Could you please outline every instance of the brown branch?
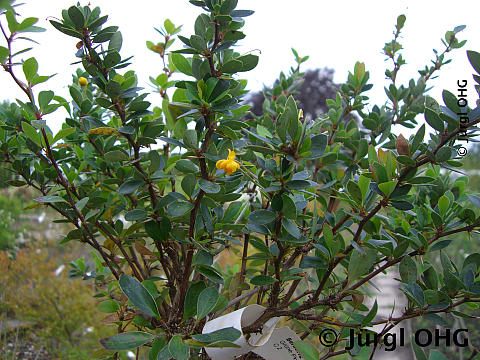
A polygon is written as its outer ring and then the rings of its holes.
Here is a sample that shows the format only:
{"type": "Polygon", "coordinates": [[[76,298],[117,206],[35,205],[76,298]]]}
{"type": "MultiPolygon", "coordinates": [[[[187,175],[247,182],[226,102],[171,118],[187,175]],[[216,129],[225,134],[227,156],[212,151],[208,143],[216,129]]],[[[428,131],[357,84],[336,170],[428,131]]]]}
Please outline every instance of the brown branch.
{"type": "MultiPolygon", "coordinates": [[[[242,257],[241,270],[240,272],[239,287],[244,283],[246,271],[246,266],[248,254],[249,241],[250,237],[250,233],[245,233],[244,236],[244,241],[242,257]]],[[[240,287],[239,289],[236,296],[238,297],[242,294],[242,290],[240,287]]],[[[240,304],[238,303],[235,308],[236,311],[238,309],[240,304]]]]}

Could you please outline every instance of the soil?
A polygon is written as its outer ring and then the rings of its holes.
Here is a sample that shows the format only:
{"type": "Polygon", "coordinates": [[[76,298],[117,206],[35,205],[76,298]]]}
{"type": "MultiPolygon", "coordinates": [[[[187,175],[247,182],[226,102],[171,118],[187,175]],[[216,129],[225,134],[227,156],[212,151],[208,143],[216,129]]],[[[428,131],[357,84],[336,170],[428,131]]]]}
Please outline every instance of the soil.
{"type": "Polygon", "coordinates": [[[53,359],[47,352],[43,347],[39,347],[32,342],[24,339],[20,340],[19,338],[16,348],[15,347],[15,339],[10,339],[6,345],[4,349],[0,349],[0,357],[4,356],[4,359],[27,360],[51,360],[53,359]],[[12,357],[14,349],[17,351],[15,351],[15,355],[12,357]]]}

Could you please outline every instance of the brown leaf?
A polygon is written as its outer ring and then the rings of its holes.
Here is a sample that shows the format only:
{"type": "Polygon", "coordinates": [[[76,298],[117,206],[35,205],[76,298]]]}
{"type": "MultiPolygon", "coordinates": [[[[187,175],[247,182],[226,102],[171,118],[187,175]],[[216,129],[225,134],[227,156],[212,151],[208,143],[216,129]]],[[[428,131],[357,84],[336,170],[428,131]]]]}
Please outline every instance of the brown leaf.
{"type": "Polygon", "coordinates": [[[397,138],[395,143],[398,154],[401,155],[409,156],[409,145],[407,141],[401,133],[397,138]]]}
{"type": "Polygon", "coordinates": [[[147,248],[145,246],[138,242],[135,242],[135,248],[139,254],[144,255],[154,256],[156,255],[147,248]]]}
{"type": "Polygon", "coordinates": [[[110,324],[114,324],[116,322],[120,321],[117,313],[114,313],[110,314],[101,320],[101,322],[108,325],[110,324]]]}
{"type": "Polygon", "coordinates": [[[354,307],[356,308],[361,305],[363,304],[364,299],[364,295],[362,294],[358,294],[354,293],[353,295],[352,293],[353,304],[354,302],[354,307]]]}

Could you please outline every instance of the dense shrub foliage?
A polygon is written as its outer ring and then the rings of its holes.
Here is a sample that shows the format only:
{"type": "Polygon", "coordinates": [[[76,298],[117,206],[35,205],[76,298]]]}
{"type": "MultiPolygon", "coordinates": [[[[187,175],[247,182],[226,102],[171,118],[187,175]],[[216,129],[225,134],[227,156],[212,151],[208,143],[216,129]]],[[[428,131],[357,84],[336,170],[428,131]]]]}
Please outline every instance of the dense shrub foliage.
{"type": "MultiPolygon", "coordinates": [[[[257,333],[272,318],[281,317],[304,339],[294,344],[306,359],[324,359],[348,353],[355,358],[362,350],[358,345],[345,349],[349,330],[367,334],[370,325],[384,324],[380,337],[407,318],[446,312],[462,317],[462,306],[476,307],[480,299],[480,253],[471,254],[461,263],[452,262],[444,252],[453,233],[471,233],[480,227],[480,220],[472,209],[480,206],[480,197],[466,191],[466,177],[451,178],[440,172],[460,167],[461,140],[473,136],[480,118],[480,108],[473,109],[446,90],[440,103],[426,94],[428,81],[449,61],[446,56],[466,43],[456,38],[463,26],[445,33],[444,48],[420,74],[403,86],[396,78],[404,63],[398,38],[406,20],[402,14],[397,20],[393,40],[385,44],[384,53],[391,63],[384,86],[389,99],[386,105],[368,107],[369,73],[359,61],[328,104],[328,114],[315,119],[304,116],[293,96],[303,80],[299,65],[307,59],[294,52],[297,65],[265,91],[261,115],[248,114],[249,106],[241,103],[248,91],[240,75],[255,68],[260,58],[253,52],[239,53],[234,46],[246,35],[240,30],[253,11],[236,9],[237,0],[190,0],[199,12],[192,36],[179,35],[181,28],[166,20],[158,43],[147,41],[148,48],[160,56],[164,67],[150,77],[162,100],[151,105],[127,59],[121,56],[122,36],[117,26],[109,24],[98,8],[77,5],[63,11],[60,19],[49,20],[55,29],[76,41],[80,68],[69,87],[71,101],[56,95],[53,90],[35,92],[35,86],[48,80],[34,57],[21,61],[15,40],[37,30],[35,17],[21,20],[6,4],[1,26],[6,42],[0,49],[0,64],[26,95],[0,114],[0,158],[17,174],[11,186],[29,186],[39,191],[35,206],[49,206],[58,212],[61,221],[75,226],[62,241],[80,241],[96,250],[95,271],[75,262],[70,275],[94,280],[99,286],[102,310],[111,313],[113,335],[100,341],[105,349],[94,356],[117,359],[121,351],[133,349],[154,359],[182,359],[208,358],[204,348],[233,347],[238,338],[257,333]],[[369,308],[363,304],[365,290],[371,280],[382,272],[399,268],[399,286],[409,300],[403,316],[376,320],[377,304],[369,308]],[[229,327],[208,335],[201,334],[206,321],[254,302],[267,308],[256,321],[240,330],[229,327]],[[54,135],[48,125],[50,114],[62,106],[68,114],[60,131],[54,135]],[[332,347],[316,346],[318,334],[325,328],[334,328],[340,333],[332,347]],[[442,271],[438,273],[424,257],[429,253],[441,258],[442,271]],[[418,127],[409,139],[392,131],[418,127]],[[236,265],[218,261],[227,252],[236,265]],[[178,38],[184,47],[169,51],[178,38]],[[426,138],[427,123],[433,132],[426,138]]],[[[476,73],[480,74],[480,54],[469,50],[468,57],[476,73]]],[[[419,358],[426,358],[420,348],[415,349],[419,358]]]]}

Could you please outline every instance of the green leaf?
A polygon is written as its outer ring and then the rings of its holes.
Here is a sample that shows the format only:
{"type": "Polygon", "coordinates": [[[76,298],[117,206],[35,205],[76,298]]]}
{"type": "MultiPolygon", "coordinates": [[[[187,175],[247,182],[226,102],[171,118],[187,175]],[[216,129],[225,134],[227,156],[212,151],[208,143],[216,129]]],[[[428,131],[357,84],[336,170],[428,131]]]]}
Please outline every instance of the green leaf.
{"type": "Polygon", "coordinates": [[[362,198],[362,203],[364,202],[370,185],[371,179],[366,177],[367,176],[360,175],[358,181],[358,185],[360,189],[362,198]]]}
{"type": "Polygon", "coordinates": [[[164,27],[168,34],[173,34],[175,31],[175,27],[171,20],[167,19],[164,22],[164,27]]]}
{"type": "Polygon", "coordinates": [[[231,74],[242,71],[243,67],[243,63],[241,61],[237,60],[230,60],[222,65],[222,69],[221,67],[222,72],[231,74]]]}
{"type": "Polygon", "coordinates": [[[83,28],[85,24],[85,19],[83,15],[82,11],[75,6],[73,6],[68,9],[68,15],[70,19],[73,23],[76,29],[79,30],[83,30],[83,28]]]}
{"type": "Polygon", "coordinates": [[[160,351],[157,356],[155,360],[171,360],[172,356],[168,348],[168,346],[164,346],[160,351]]]}
{"type": "Polygon", "coordinates": [[[192,47],[201,52],[202,51],[203,51],[206,49],[207,45],[205,41],[201,36],[197,35],[191,35],[190,40],[192,47]]]}
{"type": "MultiPolygon", "coordinates": [[[[434,267],[430,265],[430,267],[426,269],[422,275],[422,278],[425,284],[428,288],[425,292],[425,295],[428,300],[428,292],[433,290],[427,290],[430,289],[437,290],[438,286],[438,280],[437,273],[434,267]]],[[[427,300],[430,304],[439,302],[437,300],[435,302],[431,302],[427,300]]],[[[434,293],[436,297],[436,292],[434,292],[434,293]]]]}
{"type": "Polygon", "coordinates": [[[363,253],[356,249],[354,249],[350,258],[348,269],[348,276],[349,282],[353,281],[360,276],[365,274],[373,265],[376,259],[376,251],[370,248],[365,248],[363,253]]]}
{"type": "Polygon", "coordinates": [[[53,139],[52,144],[52,145],[56,143],[57,141],[65,138],[71,134],[75,132],[75,128],[71,127],[70,128],[66,128],[62,129],[57,133],[53,139]]]}
{"type": "Polygon", "coordinates": [[[75,206],[79,211],[83,211],[82,210],[88,202],[89,201],[89,197],[84,197],[86,198],[80,199],[80,200],[76,202],[75,206]]]}
{"type": "Polygon", "coordinates": [[[45,203],[53,203],[64,202],[68,202],[61,197],[59,196],[42,196],[35,199],[34,200],[38,202],[45,203]]]}
{"type": "Polygon", "coordinates": [[[399,271],[402,281],[407,284],[415,282],[417,279],[417,272],[416,265],[413,259],[409,256],[405,256],[401,262],[400,263],[399,267],[399,271]]]}
{"type": "Polygon", "coordinates": [[[11,33],[15,33],[17,30],[19,25],[15,18],[15,12],[11,9],[10,9],[5,13],[9,29],[11,33]]]}
{"type": "Polygon", "coordinates": [[[227,347],[232,348],[241,348],[241,346],[229,341],[224,340],[220,340],[220,341],[213,342],[209,344],[206,346],[204,347],[215,348],[223,348],[227,347]]]}
{"type": "Polygon", "coordinates": [[[31,82],[36,75],[38,70],[38,64],[35,58],[31,58],[27,59],[23,64],[23,71],[25,75],[26,81],[31,82]]]}
{"type": "MultiPolygon", "coordinates": [[[[115,51],[108,53],[105,57],[103,62],[105,66],[105,67],[110,68],[116,65],[121,61],[121,57],[119,53],[115,51]]],[[[113,41],[110,41],[110,45],[112,42],[113,41]]]]}
{"type": "Polygon", "coordinates": [[[439,149],[435,156],[436,161],[440,163],[448,160],[452,157],[453,152],[453,148],[448,146],[446,146],[439,149]]]}
{"type": "Polygon", "coordinates": [[[41,147],[41,143],[40,136],[37,132],[37,131],[33,126],[28,123],[24,121],[22,121],[22,128],[26,136],[36,144],[41,147]]]}
{"type": "MultiPolygon", "coordinates": [[[[113,150],[104,154],[104,159],[108,162],[114,162],[121,161],[125,161],[129,159],[128,155],[124,152],[119,150],[113,150]]],[[[136,183],[136,180],[128,180],[131,181],[135,181],[136,183]]],[[[122,184],[122,186],[126,184],[128,181],[126,183],[122,184]]],[[[136,190],[135,188],[132,192],[135,190],[136,190]]]]}
{"type": "Polygon", "coordinates": [[[100,312],[109,313],[114,313],[119,309],[119,305],[116,301],[112,299],[109,299],[104,301],[99,304],[98,309],[100,312]]]}
{"type": "Polygon", "coordinates": [[[204,179],[199,179],[198,183],[200,188],[206,193],[213,194],[220,192],[220,185],[217,184],[204,179]]]}
{"type": "Polygon", "coordinates": [[[309,159],[314,159],[322,157],[326,148],[328,140],[327,136],[323,134],[318,134],[320,135],[313,136],[311,139],[311,144],[310,148],[311,154],[308,158],[309,159]]]}
{"type": "Polygon", "coordinates": [[[183,178],[181,182],[181,186],[187,196],[191,197],[194,191],[196,184],[196,176],[193,174],[188,174],[183,178]]]}
{"type": "Polygon", "coordinates": [[[270,138],[272,138],[273,137],[269,130],[265,127],[259,124],[258,123],[256,130],[257,128],[257,134],[263,137],[270,138]]]}
{"type": "Polygon", "coordinates": [[[200,273],[211,281],[215,283],[222,284],[224,283],[224,280],[222,276],[218,273],[216,269],[210,266],[204,265],[195,265],[195,270],[200,273]]]}
{"type": "Polygon", "coordinates": [[[168,349],[171,355],[177,360],[188,360],[189,358],[189,347],[183,343],[181,335],[176,335],[171,338],[171,339],[168,345],[168,349]]]}
{"type": "Polygon", "coordinates": [[[197,133],[196,130],[192,129],[188,129],[184,131],[183,139],[183,143],[188,147],[190,148],[197,149],[198,147],[197,133]]]}
{"type": "Polygon", "coordinates": [[[438,205],[440,213],[441,216],[443,217],[448,209],[450,205],[450,200],[447,196],[443,195],[439,198],[438,203],[438,205]]]}
{"type": "Polygon", "coordinates": [[[331,227],[329,224],[325,223],[323,228],[323,232],[324,238],[328,248],[329,249],[331,250],[333,245],[333,232],[331,227]]]}
{"type": "Polygon", "coordinates": [[[319,354],[319,353],[314,346],[309,343],[308,343],[301,341],[295,341],[294,344],[295,348],[299,351],[306,360],[319,360],[320,355],[319,354]]]}
{"type": "Polygon", "coordinates": [[[109,337],[100,340],[100,343],[107,349],[116,351],[134,349],[145,344],[150,341],[152,341],[155,337],[154,335],[144,332],[133,331],[129,332],[122,333],[109,337]]]}
{"type": "Polygon", "coordinates": [[[411,342],[416,358],[416,360],[427,360],[427,357],[424,351],[416,342],[413,335],[412,336],[411,342]]]}
{"type": "Polygon", "coordinates": [[[478,253],[475,253],[468,255],[464,261],[463,265],[463,269],[464,269],[470,264],[474,264],[477,270],[480,269],[480,254],[478,253]]]}
{"type": "Polygon", "coordinates": [[[425,124],[422,124],[422,125],[416,133],[412,141],[411,146],[411,153],[415,152],[423,141],[425,134],[425,124]]]}
{"type": "Polygon", "coordinates": [[[399,210],[406,211],[414,209],[414,205],[407,201],[391,201],[391,205],[395,208],[399,210]]]}
{"type": "Polygon", "coordinates": [[[290,189],[295,190],[301,190],[307,188],[312,187],[311,183],[309,181],[303,180],[290,180],[292,181],[288,181],[286,184],[290,189]]]}
{"type": "MultiPolygon", "coordinates": [[[[28,184],[24,181],[16,180],[9,180],[8,179],[7,184],[16,187],[20,187],[28,184]]],[[[42,206],[39,204],[34,204],[37,206],[42,206]]]]}
{"type": "Polygon", "coordinates": [[[396,26],[397,30],[398,30],[402,29],[406,20],[406,16],[402,14],[397,17],[397,22],[396,26]]]}
{"type": "Polygon", "coordinates": [[[164,242],[168,240],[169,233],[171,229],[171,223],[168,217],[164,216],[159,220],[153,220],[145,223],[144,225],[146,233],[155,241],[164,242]]]}
{"type": "Polygon", "coordinates": [[[214,343],[220,341],[226,341],[233,342],[237,340],[242,334],[238,329],[231,327],[227,327],[229,328],[225,328],[211,332],[212,333],[200,334],[192,335],[192,338],[198,341],[209,344],[214,343]]]}
{"type": "Polygon", "coordinates": [[[7,58],[9,54],[9,50],[6,48],[2,46],[0,46],[0,63],[3,63],[7,58]]]}
{"type": "Polygon", "coordinates": [[[54,92],[52,91],[41,91],[38,96],[38,100],[40,108],[41,108],[43,111],[53,98],[54,96],[54,92]]]}
{"type": "Polygon", "coordinates": [[[480,74],[480,53],[475,51],[469,50],[467,52],[467,56],[470,63],[477,73],[480,74]]]}
{"type": "Polygon", "coordinates": [[[397,180],[393,181],[390,181],[379,184],[378,185],[379,189],[388,197],[394,191],[396,186],[398,182],[397,180]]]}
{"type": "Polygon", "coordinates": [[[249,71],[253,69],[258,65],[259,57],[255,55],[251,54],[247,54],[236,59],[240,61],[241,61],[243,65],[241,70],[239,71],[244,72],[249,71]]]}
{"type": "Polygon", "coordinates": [[[127,195],[125,194],[130,194],[137,190],[140,186],[144,184],[145,183],[141,180],[131,179],[132,180],[128,180],[121,185],[118,190],[120,194],[127,195]]]}
{"type": "Polygon", "coordinates": [[[197,166],[191,161],[187,159],[181,159],[176,162],[175,167],[178,170],[184,173],[197,173],[199,170],[197,166]]]}
{"type": "Polygon", "coordinates": [[[208,99],[209,102],[216,102],[223,98],[228,92],[230,87],[230,80],[226,79],[219,79],[212,91],[210,96],[208,99]]]}
{"type": "Polygon", "coordinates": [[[454,94],[447,90],[443,90],[442,94],[442,98],[444,102],[448,109],[452,110],[453,112],[458,113],[462,112],[461,108],[458,105],[456,96],[454,94]]]}
{"type": "Polygon", "coordinates": [[[429,360],[448,360],[448,358],[443,354],[437,350],[431,350],[430,354],[429,355],[429,360]]]}
{"type": "Polygon", "coordinates": [[[217,85],[219,81],[220,80],[214,77],[210,77],[206,82],[207,89],[204,95],[204,98],[208,101],[212,100],[210,98],[212,94],[213,91],[217,85]]]}
{"type": "Polygon", "coordinates": [[[214,287],[208,287],[201,292],[198,297],[197,304],[197,320],[203,319],[215,306],[219,297],[218,290],[214,287]]]}
{"type": "Polygon", "coordinates": [[[401,290],[413,301],[419,306],[423,307],[425,302],[424,298],[424,294],[422,288],[415,282],[414,282],[410,284],[405,284],[401,290]]]}
{"type": "Polygon", "coordinates": [[[112,36],[110,40],[108,48],[109,52],[116,51],[114,52],[119,52],[122,46],[123,39],[120,31],[116,31],[112,36]]]}
{"type": "Polygon", "coordinates": [[[276,216],[274,212],[267,210],[262,210],[264,209],[260,210],[257,210],[249,214],[248,219],[251,222],[258,225],[264,225],[269,223],[275,220],[276,216]]]}
{"type": "Polygon", "coordinates": [[[282,220],[282,225],[288,233],[294,237],[294,238],[298,239],[301,237],[301,233],[297,226],[292,220],[285,218],[283,219],[282,220]]]}
{"type": "Polygon", "coordinates": [[[435,251],[440,250],[448,246],[452,241],[453,240],[441,240],[436,242],[428,249],[431,251],[435,251]]]}
{"type": "Polygon", "coordinates": [[[199,282],[192,284],[189,288],[185,297],[184,306],[184,310],[183,319],[186,320],[192,318],[196,315],[197,311],[197,306],[198,298],[200,294],[206,287],[205,283],[203,281],[199,281],[199,282]]]}
{"type": "Polygon", "coordinates": [[[269,276],[263,275],[256,275],[258,276],[254,276],[250,281],[251,284],[257,286],[270,285],[278,281],[274,278],[269,276]]]}
{"type": "Polygon", "coordinates": [[[130,211],[125,214],[125,220],[130,221],[137,221],[145,219],[147,217],[147,213],[145,210],[141,209],[135,209],[130,211]]]}
{"type": "Polygon", "coordinates": [[[400,155],[396,158],[398,162],[406,166],[412,167],[416,165],[416,164],[415,160],[412,159],[407,156],[403,155],[400,155]]]}
{"type": "MultiPolygon", "coordinates": [[[[133,127],[129,126],[123,126],[118,128],[117,127],[118,132],[124,134],[134,135],[135,133],[135,129],[133,127]]],[[[151,160],[150,158],[149,156],[149,160],[151,160]]],[[[151,152],[153,152],[152,150],[151,152]]]]}
{"type": "Polygon", "coordinates": [[[181,72],[189,76],[193,76],[191,64],[188,61],[184,56],[178,53],[171,53],[171,59],[175,67],[181,72]]]}
{"type": "Polygon", "coordinates": [[[159,317],[159,314],[156,302],[146,288],[136,279],[125,274],[121,274],[119,281],[119,285],[122,290],[131,303],[140,310],[147,315],[154,317],[159,317]]]}
{"type": "Polygon", "coordinates": [[[290,219],[296,219],[297,217],[297,208],[296,208],[294,200],[289,196],[283,193],[281,197],[282,201],[282,209],[281,209],[284,216],[290,219]]]}
{"type": "Polygon", "coordinates": [[[152,173],[158,170],[162,170],[165,166],[163,157],[160,156],[157,150],[151,150],[148,154],[148,158],[150,161],[149,171],[152,173]]]}
{"type": "Polygon", "coordinates": [[[429,108],[425,108],[425,119],[428,124],[434,129],[440,132],[444,132],[444,123],[439,116],[435,111],[429,108]]]}
{"type": "Polygon", "coordinates": [[[431,177],[427,176],[418,176],[414,178],[409,180],[408,179],[408,183],[413,184],[424,184],[433,182],[435,179],[431,177]]]}
{"type": "Polygon", "coordinates": [[[171,204],[167,207],[167,213],[172,217],[178,217],[183,215],[192,210],[194,206],[192,203],[183,201],[178,201],[171,204]]]}
{"type": "Polygon", "coordinates": [[[225,15],[227,15],[231,13],[235,8],[237,6],[238,0],[224,0],[220,8],[220,14],[225,15]]]}
{"type": "Polygon", "coordinates": [[[233,17],[246,17],[251,15],[255,13],[254,12],[253,10],[235,10],[230,13],[230,15],[233,17]]]}
{"type": "Polygon", "coordinates": [[[361,326],[363,327],[369,325],[371,321],[375,318],[376,314],[377,314],[378,308],[377,300],[376,299],[372,308],[362,321],[361,326]]]}
{"type": "Polygon", "coordinates": [[[355,182],[351,180],[349,180],[347,184],[347,187],[349,195],[350,195],[357,204],[361,204],[362,202],[362,192],[358,184],[355,182]]]}

